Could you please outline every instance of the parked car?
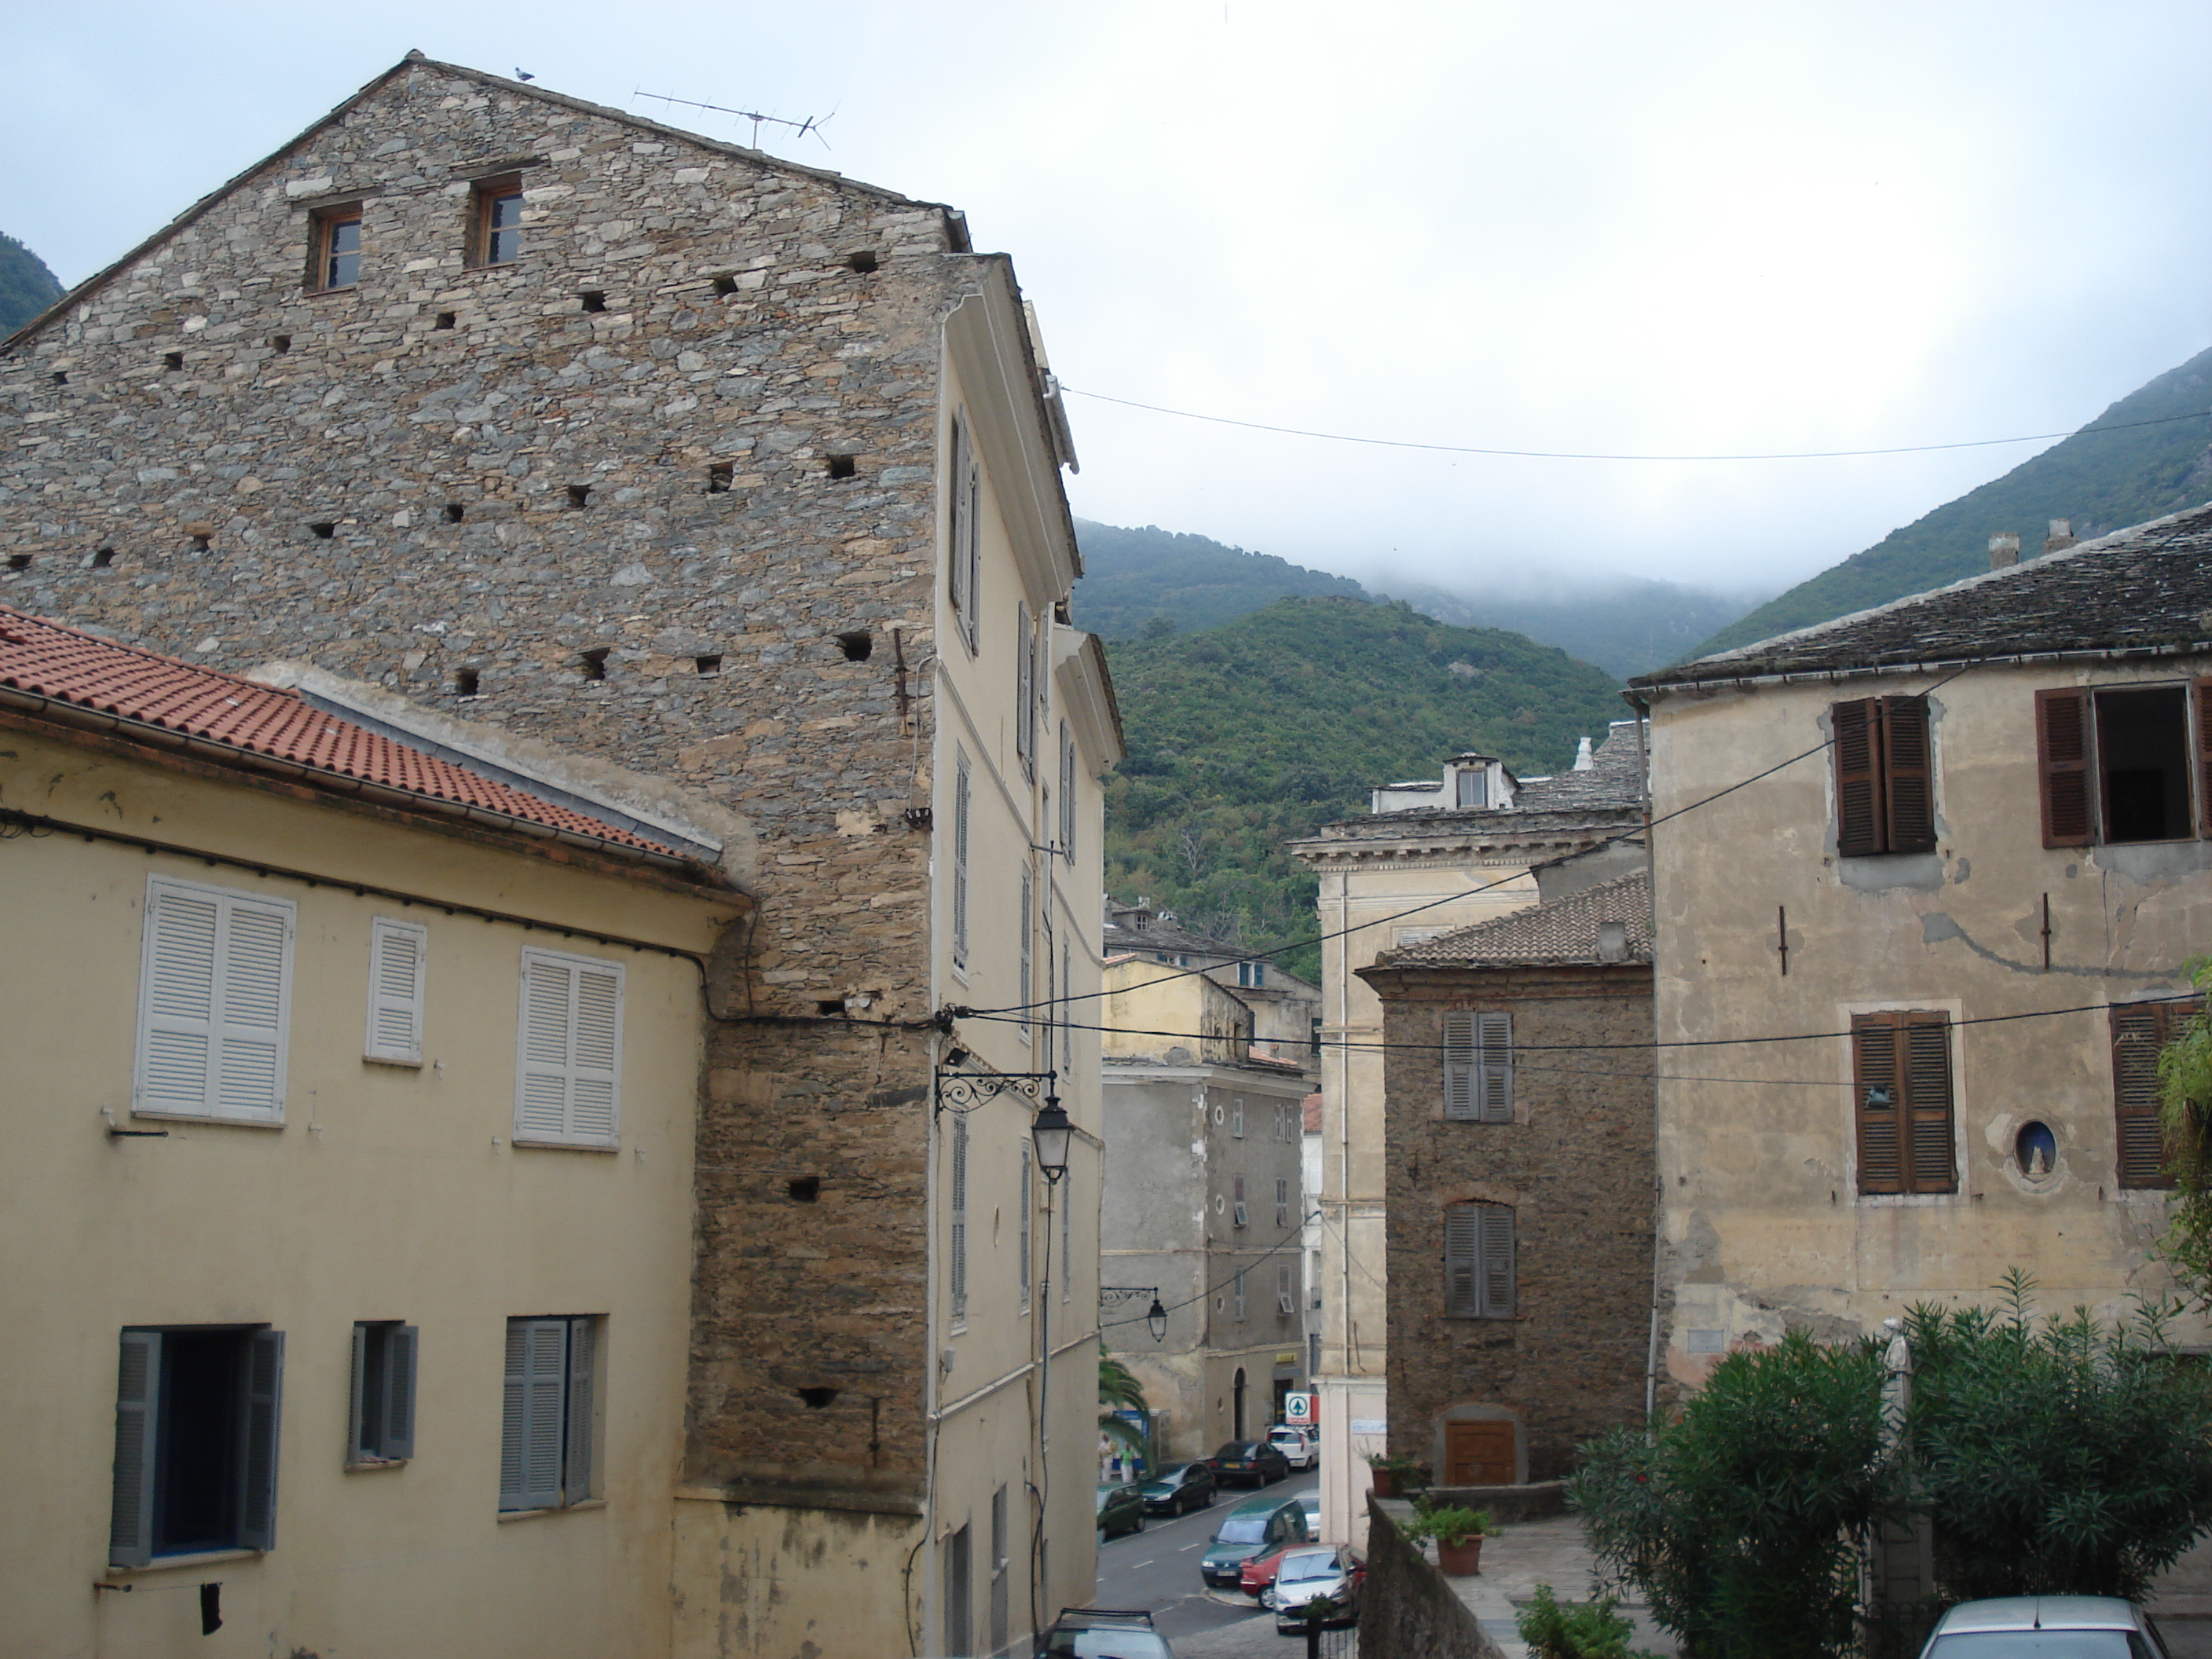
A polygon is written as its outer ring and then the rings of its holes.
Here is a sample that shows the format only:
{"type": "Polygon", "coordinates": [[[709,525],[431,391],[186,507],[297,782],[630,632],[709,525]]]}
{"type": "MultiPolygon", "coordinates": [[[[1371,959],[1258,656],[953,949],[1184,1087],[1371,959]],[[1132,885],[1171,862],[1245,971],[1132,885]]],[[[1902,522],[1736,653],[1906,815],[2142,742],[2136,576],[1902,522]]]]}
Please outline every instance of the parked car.
{"type": "Polygon", "coordinates": [[[1102,1541],[1125,1532],[1142,1532],[1145,1523],[1145,1504],[1140,1488],[1133,1484],[1103,1482],[1097,1488],[1097,1524],[1102,1541]]]}
{"type": "Polygon", "coordinates": [[[1155,1478],[1142,1484],[1140,1490],[1147,1513],[1176,1516],[1212,1504],[1217,1487],[1215,1473],[1210,1462],[1200,1460],[1164,1468],[1155,1478]]]}
{"type": "Polygon", "coordinates": [[[2136,1605],[2122,1599],[2084,1596],[2041,1596],[1989,1599],[1962,1603],[1949,1609],[1936,1624],[1921,1659],[2168,1659],[2168,1649],[2155,1625],[2136,1605]]]}
{"type": "Polygon", "coordinates": [[[1320,1489],[1315,1486],[1296,1494],[1293,1500],[1300,1504],[1304,1513],[1310,1537],[1318,1540],[1322,1536],[1320,1489]]]}
{"type": "Polygon", "coordinates": [[[1248,1559],[1273,1553],[1286,1545],[1310,1541],[1302,1507],[1297,1502],[1263,1498],[1249,1500],[1231,1511],[1219,1524],[1200,1560],[1201,1578],[1208,1586],[1235,1587],[1240,1583],[1243,1566],[1248,1559]]]}
{"type": "Polygon", "coordinates": [[[1310,1430],[1286,1425],[1277,1425],[1268,1435],[1269,1443],[1281,1451],[1291,1468],[1302,1471],[1311,1469],[1317,1461],[1317,1438],[1310,1430]]]}
{"type": "Polygon", "coordinates": [[[1272,1588],[1285,1557],[1293,1550],[1303,1547],[1303,1544],[1291,1544],[1266,1555],[1255,1557],[1244,1562],[1239,1575],[1239,1587],[1245,1594],[1264,1602],[1267,1592],[1272,1588]]]}
{"type": "Polygon", "coordinates": [[[1279,1634],[1294,1634],[1306,1628],[1308,1604],[1324,1596],[1340,1609],[1326,1623],[1357,1623],[1359,1593],[1364,1583],[1365,1569],[1363,1559],[1348,1546],[1336,1545],[1286,1550],[1280,1558],[1271,1591],[1264,1599],[1273,1603],[1279,1634]]]}
{"type": "Polygon", "coordinates": [[[1174,1659],[1170,1644],[1153,1627],[1152,1614],[1148,1611],[1095,1608],[1063,1608],[1056,1621],[1039,1636],[1035,1659],[1174,1659]]]}
{"type": "Polygon", "coordinates": [[[1235,1482],[1259,1487],[1288,1476],[1289,1465],[1282,1452],[1265,1440],[1229,1443],[1218,1449],[1211,1460],[1218,1484],[1226,1485],[1235,1482]]]}

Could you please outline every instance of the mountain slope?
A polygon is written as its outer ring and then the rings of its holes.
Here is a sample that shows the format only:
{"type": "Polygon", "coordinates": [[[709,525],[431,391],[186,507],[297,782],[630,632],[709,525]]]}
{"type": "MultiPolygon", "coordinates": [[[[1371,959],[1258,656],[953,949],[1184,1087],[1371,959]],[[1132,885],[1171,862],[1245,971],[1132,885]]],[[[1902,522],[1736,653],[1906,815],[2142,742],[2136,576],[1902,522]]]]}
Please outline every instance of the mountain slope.
{"type": "MultiPolygon", "coordinates": [[[[1107,783],[1107,883],[1119,897],[1148,896],[1206,930],[1263,950],[1314,931],[1315,880],[1282,848],[1331,819],[1365,811],[1371,787],[1395,780],[1438,775],[1446,756],[1471,747],[1499,756],[1522,775],[1540,775],[1571,764],[1578,736],[1599,737],[1626,710],[1611,676],[1511,632],[1449,627],[1396,604],[1288,598],[1206,633],[1116,642],[1108,647],[1129,744],[1128,758],[1107,783]]],[[[1316,976],[1319,954],[1310,946],[1282,958],[1292,972],[1316,976]]]]}
{"type": "Polygon", "coordinates": [[[1078,519],[1075,526],[1087,573],[1076,587],[1073,600],[1075,624],[1109,639],[1134,638],[1155,617],[1164,617],[1182,631],[1198,631],[1227,623],[1285,596],[1365,595],[1357,581],[1302,568],[1273,556],[1251,552],[1195,535],[1170,532],[1154,527],[1125,528],[1078,519]]]}
{"type": "Polygon", "coordinates": [[[1390,597],[1402,599],[1423,612],[1455,625],[1506,629],[1563,648],[1575,657],[1624,678],[1679,661],[1692,643],[1735,620],[1748,608],[1747,603],[1677,583],[1635,577],[1592,574],[1571,594],[1555,598],[1462,592],[1393,581],[1390,597]]]}
{"type": "Polygon", "coordinates": [[[49,307],[63,292],[61,285],[44,263],[22,243],[0,233],[0,337],[8,335],[49,307]]]}
{"type": "Polygon", "coordinates": [[[2024,558],[2039,551],[2049,520],[2071,519],[2076,538],[2086,539],[2170,514],[2212,498],[2212,418],[2170,419],[2212,410],[2212,350],[2207,350],[2117,402],[2087,428],[1990,483],[1969,492],[1756,609],[1686,653],[1692,658],[1752,642],[1948,584],[1988,568],[1987,542],[1993,532],[2017,532],[2024,558]],[[2154,420],[2162,424],[2100,431],[2154,420]]]}

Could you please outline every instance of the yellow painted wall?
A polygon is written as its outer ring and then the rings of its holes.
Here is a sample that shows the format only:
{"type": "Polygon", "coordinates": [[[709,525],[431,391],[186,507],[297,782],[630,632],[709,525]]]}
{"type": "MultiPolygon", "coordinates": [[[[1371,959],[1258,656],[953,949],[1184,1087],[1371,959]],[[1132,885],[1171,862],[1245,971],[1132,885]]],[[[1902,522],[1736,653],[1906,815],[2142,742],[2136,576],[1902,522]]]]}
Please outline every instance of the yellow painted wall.
{"type": "MultiPolygon", "coordinates": [[[[191,860],[57,835],[0,840],[0,1029],[7,1158],[0,1169],[0,1318],[12,1334],[0,1395],[15,1502],[0,1516],[0,1589],[9,1651],[44,1656],[418,1655],[438,1652],[653,1656],[667,1649],[671,1485],[680,1452],[688,1319],[692,1122],[702,1054],[698,975],[690,963],[191,860]],[[266,1324],[286,1333],[276,1546],[267,1555],[112,1574],[106,1566],[118,1333],[125,1325],[266,1324]],[[297,904],[289,1066],[283,1127],[166,1121],[167,1139],[110,1139],[131,1103],[144,898],[155,872],[297,904]],[[627,970],[619,1152],[517,1149],[512,1141],[520,957],[526,943],[623,963],[627,970]],[[550,1314],[602,1314],[600,1506],[503,1522],[497,1516],[505,1319],[550,1314]],[[387,1318],[421,1328],[416,1455],[404,1467],[344,1472],[352,1322],[387,1318]],[[411,1069],[363,1060],[370,920],[389,914],[429,927],[424,1065],[411,1069]],[[197,1585],[222,1583],[223,1629],[200,1635],[197,1585]]],[[[24,811],[703,951],[728,910],[629,881],[0,728],[0,802],[24,811]]]]}

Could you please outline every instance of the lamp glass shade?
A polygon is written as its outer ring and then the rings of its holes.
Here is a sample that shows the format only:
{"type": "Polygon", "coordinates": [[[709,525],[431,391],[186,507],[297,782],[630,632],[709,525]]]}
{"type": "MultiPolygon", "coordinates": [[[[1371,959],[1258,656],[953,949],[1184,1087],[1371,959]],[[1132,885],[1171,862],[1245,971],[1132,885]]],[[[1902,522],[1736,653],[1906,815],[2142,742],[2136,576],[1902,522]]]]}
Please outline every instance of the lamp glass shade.
{"type": "Polygon", "coordinates": [[[1156,1296],[1151,1304],[1146,1321],[1152,1337],[1156,1343],[1164,1342],[1167,1324],[1167,1314],[1160,1299],[1156,1296]]]}
{"type": "Polygon", "coordinates": [[[1056,1097],[1048,1096],[1032,1123],[1032,1133],[1039,1170],[1048,1182],[1057,1182],[1067,1170],[1071,1143],[1074,1133],[1074,1127],[1056,1097]]]}

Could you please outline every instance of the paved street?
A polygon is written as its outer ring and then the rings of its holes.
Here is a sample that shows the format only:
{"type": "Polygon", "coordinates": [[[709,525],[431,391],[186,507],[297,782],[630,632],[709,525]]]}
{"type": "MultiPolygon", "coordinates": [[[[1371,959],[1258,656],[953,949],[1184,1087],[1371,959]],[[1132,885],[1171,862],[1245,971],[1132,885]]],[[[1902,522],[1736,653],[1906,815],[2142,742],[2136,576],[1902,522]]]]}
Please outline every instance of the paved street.
{"type": "MultiPolygon", "coordinates": [[[[1200,1578],[1197,1562],[1216,1525],[1237,1504],[1256,1494],[1245,1488],[1233,1488],[1218,1494],[1212,1507],[1178,1518],[1148,1517],[1145,1532],[1124,1535],[1101,1546],[1096,1604],[1103,1607],[1143,1608],[1152,1611],[1157,1628],[1170,1640],[1178,1659],[1293,1659],[1304,1650],[1297,1639],[1276,1636],[1271,1614],[1241,1593],[1209,1589],[1200,1578]]],[[[1311,1475],[1297,1474],[1263,1490],[1264,1495],[1288,1499],[1312,1486],[1311,1475]]]]}

